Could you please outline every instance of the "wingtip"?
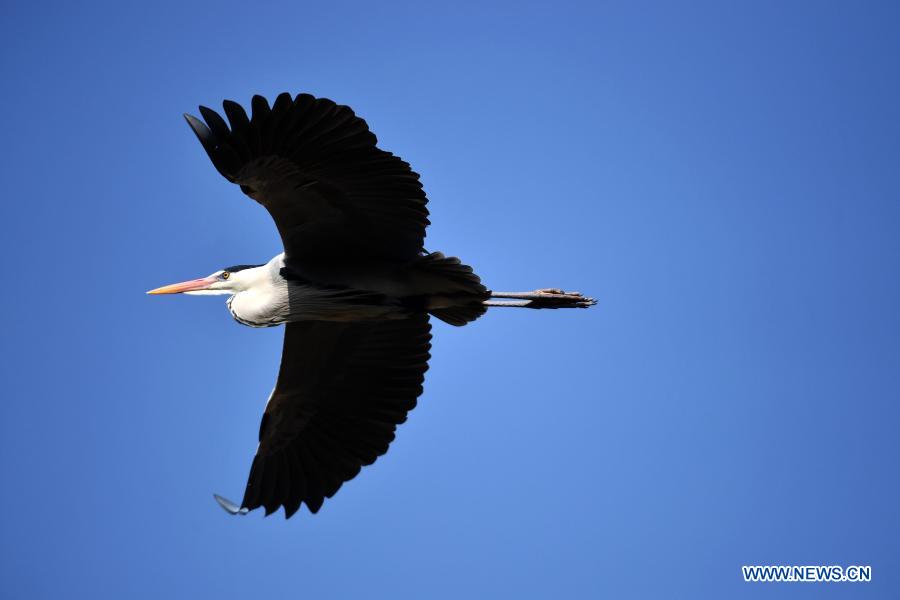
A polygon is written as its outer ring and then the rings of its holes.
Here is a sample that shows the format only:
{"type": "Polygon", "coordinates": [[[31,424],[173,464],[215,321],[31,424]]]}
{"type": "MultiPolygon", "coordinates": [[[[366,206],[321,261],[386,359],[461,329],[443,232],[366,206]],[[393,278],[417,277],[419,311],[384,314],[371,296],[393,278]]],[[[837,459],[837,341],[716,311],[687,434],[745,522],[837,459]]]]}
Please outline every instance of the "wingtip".
{"type": "Polygon", "coordinates": [[[206,124],[197,117],[189,113],[183,113],[183,116],[191,128],[202,139],[201,133],[207,133],[203,130],[207,130],[206,124]]]}
{"type": "Polygon", "coordinates": [[[245,507],[241,507],[229,500],[219,495],[214,493],[213,496],[217,503],[227,512],[232,515],[246,515],[249,511],[249,509],[245,507]]]}
{"type": "Polygon", "coordinates": [[[215,146],[212,143],[212,133],[203,121],[188,113],[182,113],[185,119],[191,129],[204,147],[208,152],[215,146]]]}

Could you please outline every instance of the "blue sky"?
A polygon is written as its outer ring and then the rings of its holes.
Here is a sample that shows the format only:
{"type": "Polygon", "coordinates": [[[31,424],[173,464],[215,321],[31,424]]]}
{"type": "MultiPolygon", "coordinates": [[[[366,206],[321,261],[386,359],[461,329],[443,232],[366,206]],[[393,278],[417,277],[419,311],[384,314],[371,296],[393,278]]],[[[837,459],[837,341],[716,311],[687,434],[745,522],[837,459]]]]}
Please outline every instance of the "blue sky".
{"type": "Polygon", "coordinates": [[[0,6],[3,142],[0,157],[3,267],[0,540],[3,597],[618,598],[898,597],[900,364],[900,43],[895,2],[486,3],[58,3],[17,3],[0,6]],[[493,289],[575,288],[601,300],[591,311],[501,311],[460,330],[436,323],[433,357],[424,395],[387,455],[340,491],[317,516],[230,518],[213,503],[212,492],[240,498],[254,448],[259,418],[277,369],[281,331],[238,327],[218,298],[147,298],[145,290],[235,264],[263,262],[281,250],[268,215],[217,175],[180,115],[197,107],[286,91],[328,96],[366,117],[384,147],[408,159],[422,175],[433,215],[426,246],[463,257],[493,289]],[[872,584],[745,584],[742,564],[870,564],[872,584]]]}

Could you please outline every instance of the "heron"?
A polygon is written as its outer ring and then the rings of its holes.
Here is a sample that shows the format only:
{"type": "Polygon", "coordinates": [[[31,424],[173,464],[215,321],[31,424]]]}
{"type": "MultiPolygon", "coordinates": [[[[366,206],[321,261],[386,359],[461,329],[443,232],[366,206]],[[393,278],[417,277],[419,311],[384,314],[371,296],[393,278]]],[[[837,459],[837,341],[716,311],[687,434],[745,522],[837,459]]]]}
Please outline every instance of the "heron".
{"type": "Polygon", "coordinates": [[[250,116],[239,103],[223,101],[225,119],[214,110],[200,105],[201,118],[183,115],[217,171],[270,213],[280,236],[284,251],[265,263],[229,266],[204,277],[149,290],[148,294],[228,295],[226,306],[236,322],[251,327],[285,326],[279,374],[262,416],[257,447],[240,504],[215,494],[216,501],[230,514],[244,514],[263,506],[266,517],[283,506],[285,519],[295,514],[303,503],[313,514],[362,468],[386,453],[398,426],[405,421],[421,395],[431,349],[430,316],[457,327],[478,319],[490,307],[542,309],[587,308],[596,301],[579,293],[549,287],[529,292],[494,292],[485,287],[471,267],[448,255],[423,249],[428,218],[427,199],[418,174],[401,158],[377,147],[377,138],[351,108],[314,95],[281,93],[272,104],[259,94],[252,98],[250,116]]]}

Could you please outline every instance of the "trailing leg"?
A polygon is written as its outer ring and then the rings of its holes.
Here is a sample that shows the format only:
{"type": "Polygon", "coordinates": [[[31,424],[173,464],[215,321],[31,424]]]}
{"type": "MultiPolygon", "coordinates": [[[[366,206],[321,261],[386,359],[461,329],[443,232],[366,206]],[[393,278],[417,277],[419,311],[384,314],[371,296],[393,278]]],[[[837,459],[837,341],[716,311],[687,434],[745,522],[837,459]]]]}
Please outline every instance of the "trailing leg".
{"type": "Polygon", "coordinates": [[[509,307],[520,307],[536,309],[548,308],[552,309],[563,308],[586,308],[596,304],[596,300],[584,296],[578,292],[566,292],[560,289],[552,288],[536,290],[532,292],[491,292],[490,299],[484,302],[484,306],[509,307]],[[512,299],[510,301],[498,301],[494,298],[512,299]]]}

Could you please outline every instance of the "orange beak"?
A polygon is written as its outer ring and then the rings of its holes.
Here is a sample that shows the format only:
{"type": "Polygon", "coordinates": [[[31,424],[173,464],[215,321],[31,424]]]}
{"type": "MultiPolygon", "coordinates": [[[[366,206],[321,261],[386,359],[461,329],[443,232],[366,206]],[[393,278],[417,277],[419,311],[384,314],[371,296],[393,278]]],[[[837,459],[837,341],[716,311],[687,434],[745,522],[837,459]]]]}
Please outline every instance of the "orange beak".
{"type": "Polygon", "coordinates": [[[145,293],[152,295],[167,294],[172,294],[203,290],[207,288],[218,280],[212,277],[205,278],[197,279],[169,285],[161,287],[151,290],[145,293]]]}

